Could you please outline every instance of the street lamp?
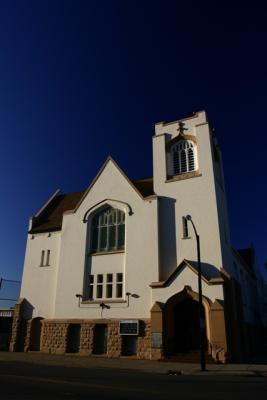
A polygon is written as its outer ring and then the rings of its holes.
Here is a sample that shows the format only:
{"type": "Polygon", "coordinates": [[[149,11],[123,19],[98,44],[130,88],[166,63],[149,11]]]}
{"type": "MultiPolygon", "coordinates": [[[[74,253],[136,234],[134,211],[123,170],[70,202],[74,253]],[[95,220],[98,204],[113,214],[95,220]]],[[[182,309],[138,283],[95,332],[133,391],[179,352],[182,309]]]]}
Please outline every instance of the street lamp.
{"type": "Polygon", "coordinates": [[[200,238],[193,221],[191,216],[187,215],[185,220],[190,221],[193,227],[196,238],[197,246],[197,250],[198,272],[198,281],[199,303],[199,316],[200,338],[200,356],[201,370],[204,371],[206,370],[205,352],[204,337],[204,320],[202,320],[202,287],[201,270],[200,249],[200,238]]]}

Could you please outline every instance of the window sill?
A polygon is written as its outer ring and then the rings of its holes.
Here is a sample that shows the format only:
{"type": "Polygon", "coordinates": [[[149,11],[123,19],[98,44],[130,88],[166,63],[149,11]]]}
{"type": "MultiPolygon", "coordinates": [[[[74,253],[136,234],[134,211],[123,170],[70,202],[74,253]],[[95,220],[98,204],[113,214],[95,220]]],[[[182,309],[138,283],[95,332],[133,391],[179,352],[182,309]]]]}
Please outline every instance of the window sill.
{"type": "Polygon", "coordinates": [[[166,181],[164,182],[166,183],[188,179],[196,177],[200,177],[203,175],[198,171],[191,171],[193,172],[189,172],[176,175],[170,176],[168,176],[166,181]]]}
{"type": "Polygon", "coordinates": [[[102,251],[98,252],[91,252],[87,255],[90,256],[98,256],[105,255],[116,254],[125,253],[125,250],[115,250],[113,251],[106,251],[100,252],[102,251]]]}
{"type": "Polygon", "coordinates": [[[87,300],[81,301],[81,304],[99,304],[103,303],[107,304],[118,303],[127,303],[127,301],[123,299],[100,299],[98,300],[87,300]]]}

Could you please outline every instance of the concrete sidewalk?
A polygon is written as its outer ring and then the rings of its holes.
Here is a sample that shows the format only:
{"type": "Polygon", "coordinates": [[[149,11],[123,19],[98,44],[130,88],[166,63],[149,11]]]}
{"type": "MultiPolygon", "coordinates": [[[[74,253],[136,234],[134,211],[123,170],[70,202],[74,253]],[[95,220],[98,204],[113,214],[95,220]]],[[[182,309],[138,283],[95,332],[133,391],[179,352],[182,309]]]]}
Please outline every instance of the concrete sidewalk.
{"type": "Polygon", "coordinates": [[[172,362],[158,361],[140,360],[127,357],[115,358],[105,358],[101,356],[97,356],[89,357],[69,354],[65,355],[50,355],[37,352],[19,353],[0,352],[0,361],[2,365],[5,363],[26,363],[38,365],[48,365],[61,367],[87,368],[88,369],[111,368],[123,370],[132,370],[138,372],[179,375],[179,374],[190,375],[221,375],[250,376],[267,377],[267,364],[207,364],[207,371],[201,372],[199,364],[185,364],[172,362]]]}

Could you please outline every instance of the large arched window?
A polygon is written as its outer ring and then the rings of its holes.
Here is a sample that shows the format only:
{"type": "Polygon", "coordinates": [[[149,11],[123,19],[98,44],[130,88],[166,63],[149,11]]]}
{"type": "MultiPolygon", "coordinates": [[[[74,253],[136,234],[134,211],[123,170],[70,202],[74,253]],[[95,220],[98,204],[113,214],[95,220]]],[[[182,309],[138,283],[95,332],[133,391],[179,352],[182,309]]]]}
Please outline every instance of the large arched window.
{"type": "Polygon", "coordinates": [[[196,148],[193,142],[186,140],[182,140],[177,143],[173,146],[171,150],[172,156],[173,174],[175,175],[189,172],[193,171],[197,169],[196,162],[196,148]]]}
{"type": "Polygon", "coordinates": [[[91,249],[92,252],[104,252],[109,251],[124,250],[125,242],[125,215],[123,211],[110,207],[103,210],[95,215],[92,220],[92,227],[91,234],[92,232],[91,249]]]}

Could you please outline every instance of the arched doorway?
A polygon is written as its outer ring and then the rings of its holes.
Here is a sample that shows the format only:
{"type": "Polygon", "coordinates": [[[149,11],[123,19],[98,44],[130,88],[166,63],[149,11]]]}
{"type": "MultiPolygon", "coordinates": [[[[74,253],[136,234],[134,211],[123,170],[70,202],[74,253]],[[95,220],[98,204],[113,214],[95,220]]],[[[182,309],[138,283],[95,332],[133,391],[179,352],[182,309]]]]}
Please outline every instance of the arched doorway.
{"type": "MultiPolygon", "coordinates": [[[[193,350],[198,350],[200,347],[200,336],[199,313],[199,306],[198,302],[192,299],[188,298],[183,300],[174,306],[173,310],[174,324],[174,332],[175,342],[174,349],[175,353],[192,351],[193,350]]],[[[202,305],[202,319],[205,318],[204,309],[202,305]]]]}
{"type": "MultiPolygon", "coordinates": [[[[200,349],[200,337],[199,314],[199,310],[198,295],[188,289],[184,289],[183,291],[171,297],[167,302],[164,309],[164,351],[166,355],[173,355],[181,353],[186,353],[200,349]]],[[[207,346],[206,331],[206,312],[202,304],[201,313],[202,321],[205,321],[205,342],[207,346]]]]}

